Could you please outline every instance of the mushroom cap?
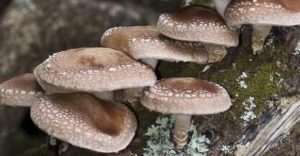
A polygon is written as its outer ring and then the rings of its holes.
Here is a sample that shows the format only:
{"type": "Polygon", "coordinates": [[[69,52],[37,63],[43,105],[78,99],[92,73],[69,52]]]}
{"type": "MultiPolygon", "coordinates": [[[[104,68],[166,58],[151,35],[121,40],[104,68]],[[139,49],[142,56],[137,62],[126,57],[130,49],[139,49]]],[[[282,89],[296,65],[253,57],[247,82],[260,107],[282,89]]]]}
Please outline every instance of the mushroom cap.
{"type": "Polygon", "coordinates": [[[77,146],[99,152],[111,153],[112,152],[117,152],[127,147],[127,146],[131,141],[137,128],[137,122],[133,113],[123,104],[110,102],[98,99],[90,94],[78,93],[71,93],[67,94],[55,94],[43,97],[32,106],[31,111],[31,117],[33,121],[37,126],[48,134],[71,144],[77,146]]]}
{"type": "Polygon", "coordinates": [[[156,80],[155,74],[151,68],[134,60],[122,52],[107,48],[80,48],[78,49],[72,49],[56,53],[34,69],[34,74],[43,88],[48,92],[52,93],[59,92],[73,92],[77,91],[98,92],[109,91],[126,88],[131,88],[148,86],[154,84],[156,80]]]}
{"type": "Polygon", "coordinates": [[[298,12],[300,12],[300,0],[278,0],[280,4],[281,4],[286,8],[291,11],[298,12]]]}
{"type": "Polygon", "coordinates": [[[34,102],[34,101],[38,99],[43,95],[43,91],[41,87],[39,85],[36,79],[32,73],[27,73],[20,75],[13,78],[0,84],[0,103],[13,106],[23,106],[27,107],[31,106],[34,102]]]}
{"type": "MultiPolygon", "coordinates": [[[[225,20],[229,26],[238,26],[246,24],[264,25],[287,26],[300,25],[300,12],[295,12],[292,8],[283,6],[283,4],[289,5],[281,0],[233,0],[226,9],[225,14],[225,20]]],[[[290,0],[288,1],[294,1],[290,0]]]]}
{"type": "Polygon", "coordinates": [[[189,42],[174,40],[166,37],[160,34],[155,27],[149,26],[133,26],[129,27],[118,27],[112,28],[106,31],[103,35],[101,39],[101,43],[103,46],[111,48],[122,51],[126,53],[132,57],[136,59],[157,59],[169,61],[174,61],[193,62],[201,64],[207,63],[208,56],[207,55],[207,51],[201,43],[197,42],[189,42]]]}
{"type": "Polygon", "coordinates": [[[165,13],[161,15],[158,20],[157,27],[158,31],[163,34],[171,38],[178,39],[178,40],[195,41],[214,44],[222,45],[230,47],[231,46],[238,46],[238,33],[235,32],[229,29],[226,24],[222,17],[215,11],[209,7],[201,6],[186,6],[188,7],[183,7],[171,13],[165,13]]]}
{"type": "Polygon", "coordinates": [[[213,114],[217,113],[222,112],[228,109],[232,104],[229,96],[225,89],[219,85],[215,83],[193,78],[171,78],[159,81],[152,86],[145,90],[143,95],[141,99],[141,103],[146,107],[151,110],[163,113],[172,114],[185,114],[189,115],[198,114],[213,114]]]}

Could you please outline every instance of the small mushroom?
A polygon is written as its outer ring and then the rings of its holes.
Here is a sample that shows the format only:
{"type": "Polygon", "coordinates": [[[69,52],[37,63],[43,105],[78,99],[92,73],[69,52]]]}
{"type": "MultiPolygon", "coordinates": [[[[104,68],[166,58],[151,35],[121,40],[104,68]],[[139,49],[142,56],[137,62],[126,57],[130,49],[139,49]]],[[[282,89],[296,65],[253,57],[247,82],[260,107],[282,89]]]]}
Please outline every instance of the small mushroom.
{"type": "Polygon", "coordinates": [[[155,27],[149,26],[131,26],[129,27],[118,27],[112,28],[106,31],[103,35],[101,39],[101,43],[103,46],[118,50],[124,52],[135,59],[140,60],[145,63],[155,68],[158,60],[173,61],[194,62],[200,64],[205,64],[215,59],[213,58],[209,59],[206,48],[201,43],[197,42],[190,42],[180,41],[168,38],[160,34],[155,27]]]}
{"type": "Polygon", "coordinates": [[[37,77],[38,81],[45,90],[50,93],[86,92],[94,92],[103,97],[111,97],[106,91],[111,91],[126,88],[142,87],[152,85],[156,80],[155,74],[151,68],[134,60],[122,52],[107,48],[81,48],[77,49],[72,49],[56,53],[34,69],[34,75],[37,77]],[[102,94],[99,92],[105,92],[107,93],[102,94]]]}
{"type": "Polygon", "coordinates": [[[80,93],[71,93],[67,94],[55,94],[43,97],[32,106],[31,111],[31,117],[33,121],[37,126],[48,134],[73,145],[98,152],[108,153],[117,152],[125,148],[131,141],[135,133],[137,126],[137,122],[133,113],[123,104],[110,102],[96,98],[90,94],[80,93]]]}
{"type": "Polygon", "coordinates": [[[231,100],[228,94],[224,88],[219,85],[215,83],[193,78],[172,78],[168,79],[161,80],[155,83],[155,85],[150,87],[146,89],[141,99],[141,103],[146,107],[151,110],[167,114],[176,114],[176,120],[175,125],[173,131],[173,139],[175,143],[179,149],[184,147],[187,143],[188,137],[188,131],[190,127],[191,119],[191,115],[197,115],[214,114],[222,112],[227,110],[231,105],[231,100]]]}
{"type": "Polygon", "coordinates": [[[43,91],[39,84],[38,84],[36,79],[32,73],[27,73],[15,77],[7,81],[1,83],[0,86],[0,104],[4,104],[12,106],[21,106],[30,107],[33,103],[34,101],[38,99],[43,95],[43,91]]]}
{"type": "Polygon", "coordinates": [[[291,0],[286,1],[284,0],[267,0],[269,1],[263,0],[233,0],[229,4],[225,11],[225,19],[228,25],[229,26],[235,28],[239,28],[243,25],[249,24],[253,26],[252,47],[255,54],[263,49],[265,39],[269,34],[271,30],[272,26],[291,26],[300,24],[300,8],[296,9],[292,7],[294,4],[299,6],[299,0],[298,2],[291,0]]]}
{"type": "MultiPolygon", "coordinates": [[[[238,33],[228,28],[225,22],[221,16],[215,11],[209,7],[196,5],[191,6],[183,7],[173,12],[161,14],[157,23],[157,28],[160,33],[174,39],[188,41],[192,41],[201,42],[208,47],[218,45],[223,48],[217,48],[218,52],[210,51],[208,52],[213,54],[218,53],[222,53],[226,56],[226,51],[225,47],[233,47],[238,45],[238,33]]],[[[216,47],[211,49],[216,50],[216,47]]]]}

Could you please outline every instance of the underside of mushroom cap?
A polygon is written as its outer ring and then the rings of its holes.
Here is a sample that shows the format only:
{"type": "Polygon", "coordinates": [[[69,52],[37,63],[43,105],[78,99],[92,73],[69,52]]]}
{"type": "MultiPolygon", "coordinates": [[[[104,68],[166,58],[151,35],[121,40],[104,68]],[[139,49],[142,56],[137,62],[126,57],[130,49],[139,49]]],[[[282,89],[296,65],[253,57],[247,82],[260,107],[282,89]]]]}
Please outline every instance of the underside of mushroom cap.
{"type": "Polygon", "coordinates": [[[180,41],[168,38],[160,34],[155,27],[149,26],[132,26],[130,27],[118,27],[112,28],[106,31],[103,35],[101,39],[101,43],[103,46],[111,48],[125,52],[132,57],[136,59],[156,59],[170,61],[174,61],[193,62],[201,64],[207,63],[208,56],[207,55],[207,51],[204,47],[200,42],[192,42],[180,41]]]}
{"type": "Polygon", "coordinates": [[[127,146],[131,141],[135,133],[137,126],[137,122],[133,113],[124,105],[120,103],[114,103],[98,99],[93,96],[88,94],[79,93],[75,94],[72,93],[68,94],[55,94],[41,99],[31,107],[31,117],[33,121],[37,126],[50,135],[76,146],[99,152],[109,153],[113,152],[117,152],[127,147],[127,146]]]}
{"type": "Polygon", "coordinates": [[[204,6],[188,6],[179,9],[171,13],[167,13],[160,15],[157,25],[157,28],[159,32],[171,38],[188,41],[194,41],[215,44],[222,45],[230,47],[231,46],[238,46],[238,34],[228,28],[222,17],[216,12],[212,9],[204,6]]]}
{"type": "Polygon", "coordinates": [[[34,102],[34,101],[39,99],[43,94],[43,90],[42,89],[39,85],[36,79],[32,73],[27,73],[15,77],[7,81],[1,83],[0,86],[0,104],[4,104],[14,106],[31,106],[34,102]]]}
{"type": "Polygon", "coordinates": [[[215,83],[193,78],[172,78],[159,81],[154,85],[145,90],[143,95],[141,99],[141,103],[146,107],[151,110],[163,113],[172,114],[186,114],[190,115],[195,114],[213,114],[225,111],[231,106],[231,101],[229,96],[225,89],[219,85],[215,83]]]}
{"type": "Polygon", "coordinates": [[[73,92],[77,91],[98,92],[109,91],[126,88],[142,87],[152,85],[156,80],[155,74],[151,68],[134,60],[122,52],[107,48],[81,48],[77,49],[72,49],[56,53],[34,69],[34,74],[43,88],[48,92],[73,92]]]}
{"type": "Polygon", "coordinates": [[[231,26],[238,26],[246,24],[266,25],[283,26],[288,26],[299,25],[300,23],[300,12],[296,12],[286,7],[278,0],[232,0],[232,1],[228,6],[225,12],[225,19],[228,25],[231,26]]]}

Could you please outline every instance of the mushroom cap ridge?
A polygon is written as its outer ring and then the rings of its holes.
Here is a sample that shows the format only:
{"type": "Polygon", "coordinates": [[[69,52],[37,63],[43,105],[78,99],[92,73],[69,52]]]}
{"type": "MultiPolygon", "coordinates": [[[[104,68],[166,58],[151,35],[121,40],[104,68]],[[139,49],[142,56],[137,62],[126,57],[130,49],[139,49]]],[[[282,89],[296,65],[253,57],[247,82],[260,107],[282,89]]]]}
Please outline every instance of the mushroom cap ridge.
{"type": "Polygon", "coordinates": [[[125,148],[131,141],[135,133],[137,126],[137,122],[134,115],[127,107],[120,103],[114,103],[98,99],[89,94],[77,93],[71,93],[67,94],[54,94],[47,97],[46,96],[42,98],[32,106],[31,113],[31,117],[35,124],[49,135],[56,137],[73,145],[99,152],[111,153],[112,152],[117,152],[125,148]]]}
{"type": "Polygon", "coordinates": [[[229,29],[221,16],[214,10],[208,7],[202,6],[193,5],[191,6],[183,7],[174,12],[161,14],[158,20],[157,24],[157,28],[159,32],[171,38],[179,40],[192,41],[202,42],[227,46],[229,47],[238,45],[238,33],[233,31],[229,29]]]}
{"type": "Polygon", "coordinates": [[[150,67],[147,66],[134,60],[122,52],[107,48],[81,48],[77,49],[72,49],[56,53],[34,69],[34,74],[40,82],[42,87],[47,91],[47,87],[58,92],[74,92],[78,91],[97,92],[109,91],[126,88],[144,87],[145,86],[153,85],[156,80],[155,74],[150,67]]]}
{"type": "Polygon", "coordinates": [[[146,107],[151,110],[163,113],[172,114],[186,114],[190,115],[197,114],[199,115],[204,114],[213,114],[225,111],[231,106],[231,101],[229,96],[225,89],[219,85],[215,83],[193,78],[172,78],[159,81],[153,86],[149,87],[144,93],[141,99],[141,103],[146,107]]]}
{"type": "Polygon", "coordinates": [[[40,86],[39,85],[36,79],[32,73],[27,73],[20,75],[1,83],[0,86],[0,103],[13,106],[31,106],[35,100],[36,100],[42,96],[43,92],[44,92],[40,86]]]}
{"type": "Polygon", "coordinates": [[[136,59],[156,59],[170,61],[174,61],[193,62],[201,64],[207,63],[208,56],[207,55],[207,51],[201,42],[190,42],[175,40],[164,36],[159,33],[155,27],[151,26],[131,26],[129,27],[115,27],[108,30],[104,33],[101,39],[101,43],[103,46],[122,51],[126,53],[132,57],[136,59]]]}
{"type": "Polygon", "coordinates": [[[251,0],[232,0],[230,4],[228,6],[225,11],[225,19],[228,25],[231,26],[237,26],[247,24],[267,25],[282,26],[288,26],[299,25],[300,23],[300,12],[295,12],[282,5],[278,0],[255,0],[257,1],[251,0]]]}

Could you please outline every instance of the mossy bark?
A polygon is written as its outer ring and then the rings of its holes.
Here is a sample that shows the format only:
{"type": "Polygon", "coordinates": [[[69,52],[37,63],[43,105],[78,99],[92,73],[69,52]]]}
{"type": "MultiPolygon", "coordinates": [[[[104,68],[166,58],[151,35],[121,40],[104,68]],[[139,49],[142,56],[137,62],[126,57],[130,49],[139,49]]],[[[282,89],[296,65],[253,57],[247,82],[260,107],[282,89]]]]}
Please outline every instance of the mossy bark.
{"type": "MultiPolygon", "coordinates": [[[[159,78],[180,77],[194,77],[204,79],[218,83],[224,87],[230,94],[233,101],[233,105],[229,111],[217,115],[197,116],[193,118],[197,126],[198,131],[206,135],[211,141],[209,155],[220,155],[225,154],[220,150],[223,145],[231,145],[235,151],[235,145],[241,141],[243,135],[250,135],[257,131],[257,127],[265,116],[262,114],[267,114],[271,111],[279,110],[276,104],[280,99],[292,96],[298,93],[300,89],[300,56],[295,53],[295,46],[299,42],[300,34],[300,27],[280,28],[274,28],[267,42],[263,52],[259,54],[253,54],[251,47],[251,28],[246,26],[242,29],[241,44],[236,48],[229,48],[227,56],[220,62],[207,65],[200,65],[192,63],[180,63],[160,62],[157,71],[159,78]],[[240,118],[247,111],[245,107],[249,101],[250,97],[257,106],[252,109],[257,118],[247,122],[240,118]]],[[[16,14],[20,8],[17,3],[7,14],[3,19],[1,27],[4,33],[0,35],[2,41],[0,54],[7,57],[7,59],[0,60],[2,79],[6,79],[18,73],[30,71],[50,53],[61,50],[83,46],[99,46],[99,35],[106,29],[118,25],[139,25],[153,23],[157,17],[157,13],[150,13],[142,9],[133,9],[138,7],[127,4],[127,8],[122,11],[117,13],[121,17],[110,16],[106,19],[100,18],[95,18],[95,13],[100,14],[106,14],[109,9],[101,9],[96,1],[87,2],[85,1],[77,1],[80,3],[71,3],[54,1],[50,3],[44,3],[38,0],[34,0],[37,10],[26,10],[21,14],[16,14]],[[148,18],[151,14],[151,20],[143,19],[144,16],[148,18]],[[126,12],[126,20],[121,19],[126,12]],[[143,16],[134,16],[138,13],[143,16]],[[54,12],[54,8],[60,8],[54,12]],[[5,55],[10,52],[12,55],[5,55]],[[13,18],[15,22],[9,20],[13,18]],[[19,62],[15,60],[23,60],[19,62]],[[82,9],[86,11],[81,12],[82,9]]],[[[147,140],[145,133],[148,127],[152,125],[160,114],[149,111],[138,103],[132,106],[139,122],[139,127],[137,134],[132,143],[127,149],[141,156],[147,140]]],[[[103,155],[78,148],[72,147],[62,155],[103,155]]],[[[42,147],[27,152],[27,155],[51,155],[55,154],[44,145],[42,147]]],[[[112,5],[123,6],[114,2],[107,2],[106,5],[112,5]]]]}

